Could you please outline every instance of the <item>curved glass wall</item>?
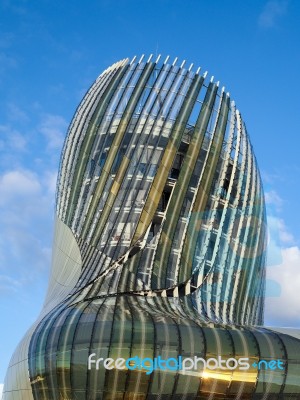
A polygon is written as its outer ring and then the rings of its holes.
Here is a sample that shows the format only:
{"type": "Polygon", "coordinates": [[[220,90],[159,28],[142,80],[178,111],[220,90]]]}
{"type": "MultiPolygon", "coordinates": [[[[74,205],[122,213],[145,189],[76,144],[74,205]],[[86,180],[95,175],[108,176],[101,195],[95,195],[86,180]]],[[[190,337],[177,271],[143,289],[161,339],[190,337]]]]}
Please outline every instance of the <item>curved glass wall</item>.
{"type": "Polygon", "coordinates": [[[39,318],[26,339],[27,359],[29,378],[21,385],[17,385],[19,371],[11,364],[5,385],[4,399],[14,399],[25,393],[32,399],[232,399],[295,399],[299,397],[300,389],[298,380],[300,356],[299,340],[294,336],[261,328],[264,310],[266,223],[263,189],[258,168],[246,128],[240,113],[226,90],[198,70],[158,60],[121,60],[102,73],[87,93],[78,108],[70,125],[61,156],[56,199],[56,225],[52,274],[44,308],[39,318]]]}

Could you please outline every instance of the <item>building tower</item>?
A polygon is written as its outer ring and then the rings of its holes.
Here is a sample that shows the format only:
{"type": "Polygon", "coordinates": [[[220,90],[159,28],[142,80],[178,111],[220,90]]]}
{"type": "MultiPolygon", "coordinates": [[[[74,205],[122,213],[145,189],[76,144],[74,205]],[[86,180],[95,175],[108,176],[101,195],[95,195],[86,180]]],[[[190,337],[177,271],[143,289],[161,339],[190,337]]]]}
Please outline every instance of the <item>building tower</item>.
{"type": "Polygon", "coordinates": [[[261,179],[245,125],[229,94],[212,78],[182,63],[148,59],[126,59],[116,63],[101,74],[83,98],[70,125],[62,152],[57,187],[52,273],[43,310],[13,355],[5,382],[4,400],[48,400],[69,399],[90,400],[157,399],[298,399],[300,395],[300,348],[297,336],[261,327],[263,322],[265,279],[266,216],[261,179]],[[165,359],[194,358],[232,360],[228,368],[209,368],[201,362],[195,370],[183,371],[179,368],[157,368],[149,373],[150,361],[159,358],[165,359]],[[89,369],[88,360],[92,353],[104,359],[131,359],[131,364],[123,368],[105,368],[102,363],[89,369]],[[250,362],[247,371],[231,366],[245,358],[250,362]],[[281,362],[274,368],[265,367],[273,359],[281,362]],[[139,367],[135,357],[149,360],[139,367]]]}

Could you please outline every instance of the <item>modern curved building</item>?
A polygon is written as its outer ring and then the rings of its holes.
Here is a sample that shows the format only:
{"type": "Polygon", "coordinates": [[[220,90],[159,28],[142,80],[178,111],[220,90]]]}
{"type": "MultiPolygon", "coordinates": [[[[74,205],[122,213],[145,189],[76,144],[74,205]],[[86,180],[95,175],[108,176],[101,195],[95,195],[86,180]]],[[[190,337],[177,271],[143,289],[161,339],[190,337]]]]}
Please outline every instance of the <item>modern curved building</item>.
{"type": "Polygon", "coordinates": [[[266,220],[263,189],[257,164],[244,123],[228,93],[205,74],[181,63],[142,58],[138,61],[125,59],[113,65],[101,74],[84,97],[71,122],[62,152],[57,186],[56,211],[52,273],[43,310],[14,353],[7,373],[4,390],[4,400],[115,400],[270,399],[300,399],[300,336],[297,332],[263,328],[265,276],[266,220]]]}

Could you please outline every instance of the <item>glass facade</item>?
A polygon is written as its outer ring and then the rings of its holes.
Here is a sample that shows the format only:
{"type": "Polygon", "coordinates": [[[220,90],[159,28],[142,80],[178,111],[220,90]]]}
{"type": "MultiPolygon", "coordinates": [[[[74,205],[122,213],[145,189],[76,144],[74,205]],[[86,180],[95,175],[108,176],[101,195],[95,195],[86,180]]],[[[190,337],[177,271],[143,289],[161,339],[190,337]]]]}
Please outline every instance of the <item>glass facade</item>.
{"type": "Polygon", "coordinates": [[[142,57],[139,61],[125,59],[113,65],[101,74],[84,97],[71,122],[62,151],[56,195],[56,222],[53,250],[53,268],[44,307],[37,321],[21,343],[23,354],[17,349],[8,370],[4,391],[4,400],[113,399],[300,399],[300,343],[297,334],[263,328],[265,282],[266,224],[264,197],[259,171],[246,128],[240,113],[227,92],[205,74],[181,66],[142,57]],[[183,359],[199,359],[195,368],[179,368],[183,359]],[[239,368],[246,359],[249,366],[246,370],[239,368]],[[94,354],[96,358],[90,369],[89,357],[94,354]],[[171,360],[153,366],[153,360],[171,360]],[[216,359],[223,363],[210,367],[207,363],[214,363],[216,359]],[[118,367],[117,359],[123,359],[122,369],[118,367]]]}

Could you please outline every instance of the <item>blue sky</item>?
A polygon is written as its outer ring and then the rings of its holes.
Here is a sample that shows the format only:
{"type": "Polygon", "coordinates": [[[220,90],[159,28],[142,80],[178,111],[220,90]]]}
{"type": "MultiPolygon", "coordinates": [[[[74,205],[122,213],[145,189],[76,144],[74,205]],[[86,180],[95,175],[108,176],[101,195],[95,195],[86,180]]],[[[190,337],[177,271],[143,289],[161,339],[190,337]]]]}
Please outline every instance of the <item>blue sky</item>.
{"type": "Polygon", "coordinates": [[[235,101],[247,125],[263,178],[268,208],[270,235],[269,280],[266,303],[266,325],[300,327],[300,303],[297,298],[300,288],[300,219],[298,210],[300,165],[299,156],[300,119],[299,115],[300,71],[300,2],[296,0],[249,1],[209,0],[96,1],[2,0],[0,6],[0,298],[0,385],[3,380],[11,353],[40,310],[47,285],[51,255],[55,182],[62,141],[76,107],[87,89],[100,73],[112,63],[125,57],[150,53],[179,58],[180,64],[184,59],[206,70],[224,85],[235,101]]]}

